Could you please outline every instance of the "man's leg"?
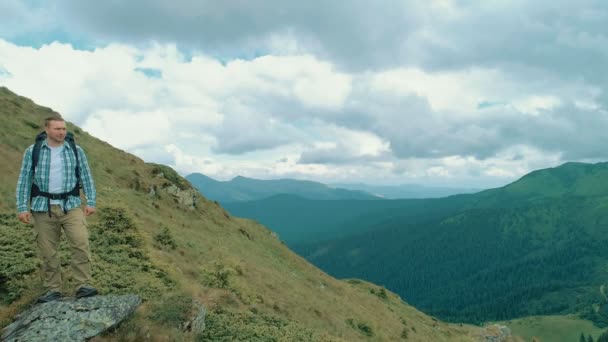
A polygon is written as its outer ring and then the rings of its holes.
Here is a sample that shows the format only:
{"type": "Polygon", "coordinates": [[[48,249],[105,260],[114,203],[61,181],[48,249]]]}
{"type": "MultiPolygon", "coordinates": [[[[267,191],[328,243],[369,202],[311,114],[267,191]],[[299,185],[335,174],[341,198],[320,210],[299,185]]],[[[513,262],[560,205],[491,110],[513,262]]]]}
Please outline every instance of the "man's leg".
{"type": "Polygon", "coordinates": [[[61,226],[58,218],[54,211],[51,218],[47,212],[33,212],[34,223],[34,227],[36,234],[36,241],[39,253],[42,263],[41,267],[42,271],[43,284],[47,291],[54,291],[61,292],[62,279],[61,278],[61,270],[58,250],[61,234],[61,226]]]}
{"type": "Polygon", "coordinates": [[[61,222],[68,241],[71,248],[72,258],[72,272],[76,285],[76,289],[81,287],[90,283],[91,279],[91,268],[89,244],[89,236],[85,218],[80,207],[71,210],[66,214],[61,217],[61,222]]]}

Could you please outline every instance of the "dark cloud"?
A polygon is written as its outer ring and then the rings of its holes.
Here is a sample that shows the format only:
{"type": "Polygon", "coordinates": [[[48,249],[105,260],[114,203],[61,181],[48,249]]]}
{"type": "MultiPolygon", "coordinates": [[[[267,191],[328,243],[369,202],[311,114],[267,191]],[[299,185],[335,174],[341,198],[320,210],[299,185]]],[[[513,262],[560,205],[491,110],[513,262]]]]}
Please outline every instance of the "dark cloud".
{"type": "Polygon", "coordinates": [[[151,40],[177,43],[183,48],[201,50],[214,54],[246,57],[264,53],[264,42],[273,34],[293,36],[298,40],[298,44],[309,51],[332,60],[340,60],[344,65],[365,67],[371,63],[375,65],[399,64],[406,54],[389,52],[402,50],[403,42],[418,24],[418,5],[397,1],[368,2],[363,0],[315,1],[288,1],[272,0],[242,1],[180,0],[169,2],[158,0],[147,1],[137,0],[122,2],[86,2],[74,0],[60,0],[59,6],[67,23],[77,29],[87,31],[94,39],[113,41],[118,40],[134,43],[151,40]]]}
{"type": "MultiPolygon", "coordinates": [[[[519,123],[519,125],[512,124],[514,134],[510,138],[510,144],[518,142],[536,147],[542,150],[562,153],[562,159],[567,160],[596,159],[608,160],[608,150],[604,147],[608,146],[608,135],[604,132],[608,132],[608,113],[604,111],[588,110],[579,108],[571,104],[567,104],[555,110],[542,112],[538,115],[519,123]]],[[[505,134],[504,139],[508,141],[509,137],[505,134]]]]}
{"type": "Polygon", "coordinates": [[[377,155],[362,155],[355,153],[349,147],[342,145],[330,148],[316,148],[303,152],[297,162],[300,164],[366,164],[375,161],[383,161],[390,157],[390,154],[384,153],[377,155]]]}
{"type": "Polygon", "coordinates": [[[358,160],[348,152],[343,149],[339,148],[329,148],[327,149],[316,149],[308,151],[303,152],[297,162],[297,163],[302,164],[338,164],[351,163],[358,160]]]}
{"type": "MultiPolygon", "coordinates": [[[[363,102],[364,106],[353,108],[343,116],[333,118],[336,124],[353,129],[370,132],[390,143],[392,153],[399,158],[438,158],[456,155],[471,156],[481,160],[493,157],[513,146],[529,146],[544,151],[562,154],[563,160],[600,159],[608,159],[608,135],[603,132],[608,131],[608,112],[603,110],[579,108],[572,103],[567,103],[550,110],[539,110],[536,115],[521,112],[511,106],[491,107],[469,117],[434,112],[423,97],[411,96],[404,96],[397,98],[388,98],[369,96],[363,102]]],[[[338,150],[308,152],[302,156],[302,161],[321,160],[328,163],[333,157],[336,163],[344,162],[346,157],[338,150]]],[[[363,94],[352,94],[359,99],[363,94]]]]}
{"type": "Polygon", "coordinates": [[[290,134],[293,130],[287,125],[273,120],[267,116],[265,116],[263,111],[259,112],[239,112],[235,111],[230,113],[220,127],[215,131],[215,135],[217,143],[212,149],[214,153],[235,154],[241,154],[258,150],[263,150],[272,149],[292,142],[294,138],[294,134],[290,134]]]}
{"type": "Polygon", "coordinates": [[[59,0],[57,8],[63,13],[65,22],[77,29],[89,32],[93,38],[134,42],[151,40],[178,43],[182,48],[199,49],[225,56],[255,56],[265,51],[264,41],[272,34],[287,34],[294,37],[301,47],[338,65],[359,70],[381,69],[399,65],[416,65],[431,69],[459,69],[471,66],[507,67],[525,65],[552,70],[572,76],[584,74],[591,79],[599,78],[596,67],[603,65],[607,54],[607,36],[608,4],[602,0],[489,2],[483,1],[453,1],[451,6],[431,1],[387,1],[371,2],[362,0],[314,1],[291,1],[269,0],[241,1],[177,0],[170,3],[162,0],[113,2],[87,2],[75,0],[59,0]]]}

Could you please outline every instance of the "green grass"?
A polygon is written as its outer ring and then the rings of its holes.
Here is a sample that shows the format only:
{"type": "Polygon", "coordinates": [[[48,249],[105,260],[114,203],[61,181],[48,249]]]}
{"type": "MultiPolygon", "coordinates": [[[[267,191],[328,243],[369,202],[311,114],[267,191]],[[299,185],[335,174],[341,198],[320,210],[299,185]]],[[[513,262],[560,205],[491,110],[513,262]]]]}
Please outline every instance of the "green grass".
{"type": "Polygon", "coordinates": [[[591,335],[595,340],[604,330],[597,327],[590,321],[584,320],[572,315],[565,315],[563,316],[534,316],[525,318],[506,321],[498,323],[506,325],[511,329],[513,334],[523,337],[525,341],[530,341],[535,337],[542,342],[578,342],[581,332],[586,336],[591,335]]]}

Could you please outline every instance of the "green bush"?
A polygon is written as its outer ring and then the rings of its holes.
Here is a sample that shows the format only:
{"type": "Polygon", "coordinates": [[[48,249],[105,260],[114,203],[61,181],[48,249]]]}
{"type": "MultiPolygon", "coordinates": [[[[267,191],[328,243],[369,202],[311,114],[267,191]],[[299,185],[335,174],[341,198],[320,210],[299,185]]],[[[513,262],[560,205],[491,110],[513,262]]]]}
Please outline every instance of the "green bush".
{"type": "Polygon", "coordinates": [[[100,286],[101,292],[118,294],[133,293],[138,294],[146,299],[159,297],[175,284],[166,272],[152,263],[144,247],[144,241],[134,223],[123,208],[102,208],[98,210],[99,220],[97,224],[90,226],[90,243],[93,256],[93,281],[100,286]]]}
{"type": "Polygon", "coordinates": [[[236,272],[236,271],[226,267],[219,262],[215,262],[213,271],[207,271],[203,273],[203,284],[208,287],[221,288],[226,289],[230,287],[230,274],[236,272]]]}
{"type": "Polygon", "coordinates": [[[289,320],[263,314],[250,312],[242,313],[235,313],[219,309],[208,314],[205,320],[206,324],[205,331],[196,337],[196,342],[211,341],[216,342],[249,341],[254,342],[289,341],[314,342],[327,342],[331,340],[319,335],[313,331],[303,327],[297,323],[289,320]]]}
{"type": "Polygon", "coordinates": [[[175,249],[177,248],[177,244],[170,232],[168,227],[164,227],[161,232],[160,232],[154,236],[154,239],[159,245],[168,247],[171,249],[175,249]]]}
{"type": "Polygon", "coordinates": [[[370,292],[375,295],[382,299],[388,299],[388,296],[386,290],[383,288],[378,289],[380,290],[376,290],[372,288],[371,290],[370,288],[370,292]]]}
{"type": "Polygon", "coordinates": [[[192,309],[192,298],[182,294],[177,294],[169,297],[154,306],[152,314],[150,316],[151,319],[161,324],[171,327],[180,329],[190,316],[192,309]]]}
{"type": "Polygon", "coordinates": [[[18,299],[22,294],[24,289],[28,287],[30,275],[34,274],[38,268],[38,258],[36,254],[33,229],[32,227],[21,223],[17,220],[14,214],[0,214],[0,302],[9,304],[18,299]]]}
{"type": "Polygon", "coordinates": [[[360,322],[357,324],[357,328],[365,335],[370,337],[374,336],[374,334],[373,329],[366,323],[360,322]]]}

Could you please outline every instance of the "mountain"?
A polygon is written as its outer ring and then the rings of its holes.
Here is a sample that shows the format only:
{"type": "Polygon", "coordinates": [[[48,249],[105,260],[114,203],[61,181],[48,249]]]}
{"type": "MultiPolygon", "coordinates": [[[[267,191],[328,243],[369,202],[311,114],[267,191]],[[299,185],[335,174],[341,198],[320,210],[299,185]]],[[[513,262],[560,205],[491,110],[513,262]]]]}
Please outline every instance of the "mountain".
{"type": "Polygon", "coordinates": [[[472,188],[462,188],[440,187],[425,186],[413,184],[407,184],[386,186],[376,185],[371,185],[360,183],[340,183],[336,184],[332,184],[332,186],[353,190],[359,190],[388,199],[402,199],[425,198],[434,198],[447,197],[451,195],[473,193],[481,191],[484,189],[472,188]]]}
{"type": "MultiPolygon", "coordinates": [[[[87,219],[90,236],[95,286],[104,294],[138,293],[145,302],[131,319],[95,340],[103,341],[396,341],[404,339],[415,341],[478,341],[485,332],[480,327],[446,324],[420,312],[393,293],[363,280],[338,280],[323,272],[292,252],[268,229],[252,221],[233,217],[216,203],[201,196],[190,183],[167,166],[147,163],[96,138],[68,122],[68,129],[75,133],[76,140],[86,151],[98,189],[98,212],[87,219]],[[197,335],[186,330],[199,310],[199,305],[206,307],[205,331],[197,335]]],[[[0,86],[0,171],[3,175],[0,185],[0,327],[4,327],[39,295],[40,287],[32,228],[16,221],[14,192],[23,152],[40,130],[42,119],[55,113],[0,86]]],[[[62,265],[69,265],[69,254],[64,242],[61,251],[62,265]]],[[[63,269],[67,280],[71,278],[69,267],[63,269]]],[[[64,290],[69,293],[70,283],[64,290]]]]}
{"type": "MultiPolygon", "coordinates": [[[[367,220],[359,222],[374,229],[358,228],[358,220],[353,221],[350,230],[363,233],[342,236],[331,241],[316,243],[291,244],[292,248],[335,277],[360,277],[383,285],[409,300],[412,304],[426,312],[446,320],[474,322],[508,319],[532,315],[577,313],[601,326],[608,326],[608,306],[605,288],[608,277],[608,181],[608,163],[587,164],[581,163],[567,163],[558,167],[535,171],[504,187],[460,196],[456,204],[453,197],[433,200],[417,200],[419,209],[414,216],[370,213],[367,220]],[[421,220],[420,216],[431,209],[437,213],[421,220]],[[446,206],[449,210],[437,212],[437,206],[446,206]]],[[[402,212],[415,212],[404,206],[402,212]]]]}
{"type": "Polygon", "coordinates": [[[223,203],[258,200],[281,194],[289,194],[298,196],[304,198],[324,200],[353,199],[381,199],[378,197],[362,191],[356,190],[349,190],[338,188],[333,188],[321,183],[310,181],[288,179],[272,180],[259,180],[238,176],[229,181],[217,181],[209,177],[199,173],[194,173],[186,176],[186,179],[206,197],[213,200],[223,203]]]}
{"type": "Polygon", "coordinates": [[[461,196],[454,196],[450,198],[441,200],[433,199],[427,201],[413,200],[316,200],[306,199],[292,195],[277,195],[265,199],[254,201],[226,203],[222,205],[232,214],[239,217],[254,219],[272,230],[290,246],[322,241],[356,234],[377,229],[378,225],[387,224],[383,221],[397,220],[403,218],[412,222],[421,222],[456,211],[464,205],[461,196]]]}

